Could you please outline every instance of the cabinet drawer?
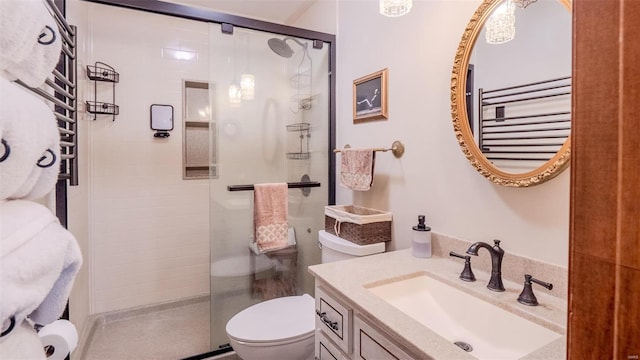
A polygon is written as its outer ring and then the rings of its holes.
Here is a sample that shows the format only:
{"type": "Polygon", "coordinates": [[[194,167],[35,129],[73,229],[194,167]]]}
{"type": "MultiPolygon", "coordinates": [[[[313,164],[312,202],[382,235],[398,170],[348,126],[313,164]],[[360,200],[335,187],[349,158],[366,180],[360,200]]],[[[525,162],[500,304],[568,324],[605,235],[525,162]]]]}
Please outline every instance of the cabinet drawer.
{"type": "Polygon", "coordinates": [[[350,354],[352,350],[352,339],[351,335],[352,329],[352,310],[342,304],[332,297],[321,287],[316,287],[315,297],[316,305],[316,328],[321,330],[345,353],[350,354]]]}
{"type": "Polygon", "coordinates": [[[406,360],[413,359],[383,335],[369,325],[362,319],[358,315],[354,319],[354,340],[355,344],[354,359],[379,360],[406,360]]]}
{"type": "Polygon", "coordinates": [[[315,360],[349,360],[333,343],[325,334],[322,330],[316,330],[315,339],[315,360]]]}

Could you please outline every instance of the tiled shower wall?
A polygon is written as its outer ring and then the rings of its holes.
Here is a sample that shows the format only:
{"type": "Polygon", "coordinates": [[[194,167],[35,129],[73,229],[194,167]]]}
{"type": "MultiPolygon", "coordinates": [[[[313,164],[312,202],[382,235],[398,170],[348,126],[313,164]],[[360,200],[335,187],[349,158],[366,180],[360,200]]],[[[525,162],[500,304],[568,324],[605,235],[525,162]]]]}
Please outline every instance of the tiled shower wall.
{"type": "MultiPolygon", "coordinates": [[[[205,294],[209,293],[209,223],[208,180],[182,180],[182,80],[208,81],[208,26],[203,23],[90,3],[88,38],[90,63],[101,61],[114,67],[120,74],[120,81],[115,87],[115,101],[120,107],[120,113],[113,122],[110,116],[99,116],[88,128],[89,145],[89,212],[91,260],[91,313],[98,313],[205,294]],[[165,104],[174,106],[174,129],[168,139],[155,139],[149,125],[149,107],[153,104],[165,104]],[[176,59],[177,50],[196,55],[190,60],[176,59]]],[[[98,101],[111,101],[111,86],[107,83],[98,83],[98,101]]],[[[91,84],[87,90],[87,98],[93,99],[91,84]]]]}

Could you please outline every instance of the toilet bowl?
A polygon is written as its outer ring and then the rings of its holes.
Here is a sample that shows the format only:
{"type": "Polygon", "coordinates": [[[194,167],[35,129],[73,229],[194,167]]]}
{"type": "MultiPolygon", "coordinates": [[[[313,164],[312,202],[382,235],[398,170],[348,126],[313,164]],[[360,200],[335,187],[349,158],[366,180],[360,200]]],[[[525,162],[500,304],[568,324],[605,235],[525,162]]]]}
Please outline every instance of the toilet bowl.
{"type": "Polygon", "coordinates": [[[261,359],[267,360],[288,359],[311,359],[314,347],[314,332],[315,328],[314,307],[315,301],[309,294],[298,296],[283,297],[262,302],[252,306],[236,314],[226,325],[226,331],[232,347],[243,360],[261,359]]]}
{"type": "MultiPolygon", "coordinates": [[[[315,327],[315,300],[308,293],[300,296],[291,296],[278,298],[262,302],[244,309],[232,317],[226,325],[226,331],[232,347],[243,360],[281,360],[285,359],[298,360],[313,360],[315,327]]],[[[322,250],[322,263],[330,262],[385,252],[385,243],[377,243],[366,245],[357,245],[321,230],[318,235],[322,250]]]]}

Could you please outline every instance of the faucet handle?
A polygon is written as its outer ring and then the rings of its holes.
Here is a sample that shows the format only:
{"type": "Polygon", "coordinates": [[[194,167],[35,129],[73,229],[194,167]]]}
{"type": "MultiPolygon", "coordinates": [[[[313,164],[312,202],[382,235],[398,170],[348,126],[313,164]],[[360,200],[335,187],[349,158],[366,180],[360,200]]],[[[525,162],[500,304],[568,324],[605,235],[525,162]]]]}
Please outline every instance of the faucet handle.
{"type": "Polygon", "coordinates": [[[518,302],[519,302],[525,305],[532,306],[536,306],[539,304],[533,292],[532,287],[532,283],[538,284],[548,289],[548,290],[552,290],[553,284],[541,281],[532,277],[532,275],[526,274],[524,276],[525,278],[523,291],[521,293],[518,298],[518,302]]]}
{"type": "Polygon", "coordinates": [[[476,281],[475,275],[473,273],[471,267],[471,257],[468,255],[461,255],[452,251],[451,250],[449,256],[457,257],[465,260],[465,264],[464,268],[459,277],[461,280],[466,281],[472,282],[476,281]]]}
{"type": "Polygon", "coordinates": [[[500,246],[501,240],[495,239],[492,241],[494,242],[494,246],[499,248],[500,246]]]}

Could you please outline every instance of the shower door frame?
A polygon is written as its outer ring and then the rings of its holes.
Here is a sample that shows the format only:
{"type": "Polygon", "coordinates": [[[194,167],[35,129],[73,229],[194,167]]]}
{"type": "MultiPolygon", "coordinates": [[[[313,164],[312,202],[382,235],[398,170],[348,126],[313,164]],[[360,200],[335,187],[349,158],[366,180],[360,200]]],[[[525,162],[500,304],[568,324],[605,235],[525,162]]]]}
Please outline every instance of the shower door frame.
{"type": "MultiPolygon", "coordinates": [[[[260,31],[268,32],[285,36],[289,36],[311,40],[315,44],[317,40],[328,44],[329,48],[329,102],[328,161],[328,196],[327,203],[335,206],[336,188],[336,156],[333,150],[336,146],[336,35],[274,23],[233,15],[218,12],[179,4],[169,3],[157,0],[81,0],[87,2],[120,7],[170,16],[210,23],[214,23],[260,31]]],[[[230,347],[188,357],[181,360],[200,360],[232,351],[230,347]]]]}
{"type": "Polygon", "coordinates": [[[115,6],[187,19],[212,23],[223,24],[282,35],[308,39],[314,41],[320,41],[329,45],[329,103],[328,168],[328,205],[335,205],[336,189],[336,156],[333,150],[336,146],[336,36],[331,34],[274,23],[194,7],[155,0],[82,0],[88,2],[115,6]]]}

